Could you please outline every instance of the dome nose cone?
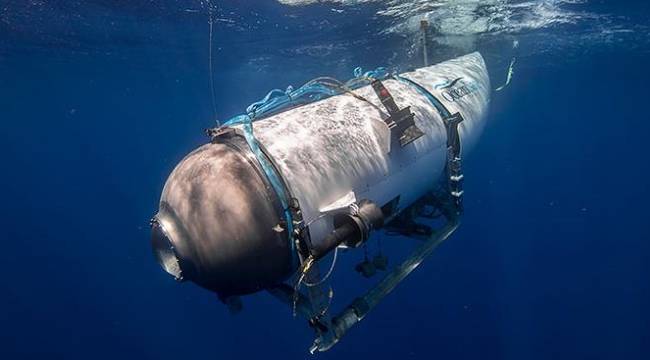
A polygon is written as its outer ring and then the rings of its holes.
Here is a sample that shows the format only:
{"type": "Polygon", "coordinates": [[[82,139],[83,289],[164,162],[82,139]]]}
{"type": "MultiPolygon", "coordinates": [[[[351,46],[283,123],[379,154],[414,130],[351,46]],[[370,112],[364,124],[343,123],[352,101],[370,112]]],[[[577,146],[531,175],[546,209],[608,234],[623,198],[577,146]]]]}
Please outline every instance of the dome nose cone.
{"type": "Polygon", "coordinates": [[[165,271],[177,278],[190,280],[221,295],[241,295],[261,290],[284,280],[292,271],[291,248],[286,231],[275,231],[282,218],[282,210],[277,197],[258,168],[256,161],[245,143],[241,144],[234,140],[230,143],[212,143],[204,145],[188,155],[176,167],[166,182],[160,201],[160,211],[157,217],[159,225],[152,228],[152,244],[156,257],[165,271]]]}

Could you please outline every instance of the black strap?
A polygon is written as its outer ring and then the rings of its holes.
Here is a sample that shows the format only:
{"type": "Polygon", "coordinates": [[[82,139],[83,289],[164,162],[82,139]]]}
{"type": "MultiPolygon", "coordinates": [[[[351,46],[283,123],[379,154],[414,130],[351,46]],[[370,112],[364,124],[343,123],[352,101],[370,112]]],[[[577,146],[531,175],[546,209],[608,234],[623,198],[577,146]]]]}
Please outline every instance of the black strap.
{"type": "Polygon", "coordinates": [[[458,129],[459,124],[464,120],[461,114],[457,112],[449,116],[442,118],[445,124],[447,135],[447,164],[446,169],[448,180],[448,190],[455,207],[456,215],[460,215],[463,210],[462,200],[463,192],[463,181],[461,151],[461,146],[460,137],[458,129]]]}
{"type": "Polygon", "coordinates": [[[394,100],[392,96],[388,91],[380,80],[373,80],[371,84],[376,94],[380,100],[391,116],[392,116],[399,112],[400,110],[394,100]]]}

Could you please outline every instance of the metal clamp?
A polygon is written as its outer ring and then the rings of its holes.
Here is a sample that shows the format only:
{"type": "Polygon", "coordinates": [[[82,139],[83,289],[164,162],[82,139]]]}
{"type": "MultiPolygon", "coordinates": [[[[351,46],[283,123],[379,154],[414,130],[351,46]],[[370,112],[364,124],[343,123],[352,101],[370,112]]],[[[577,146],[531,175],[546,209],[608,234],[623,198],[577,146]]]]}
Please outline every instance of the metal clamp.
{"type": "Polygon", "coordinates": [[[424,132],[416,126],[414,119],[414,115],[408,106],[402,109],[399,109],[392,96],[380,80],[373,80],[371,84],[377,96],[388,112],[390,116],[385,121],[391,130],[391,133],[396,135],[399,140],[400,146],[403,147],[424,135],[424,132]]]}

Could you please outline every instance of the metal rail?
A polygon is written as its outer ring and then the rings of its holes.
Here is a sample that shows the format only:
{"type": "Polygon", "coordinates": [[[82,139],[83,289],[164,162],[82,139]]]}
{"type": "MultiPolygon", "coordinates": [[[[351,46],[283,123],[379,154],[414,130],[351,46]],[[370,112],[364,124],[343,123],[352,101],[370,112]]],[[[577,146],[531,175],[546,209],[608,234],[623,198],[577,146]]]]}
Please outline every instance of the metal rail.
{"type": "Polygon", "coordinates": [[[340,340],[350,328],[361,321],[367,314],[403,280],[428,256],[459,227],[460,223],[459,218],[455,218],[449,220],[445,226],[437,232],[432,235],[414,251],[412,255],[389,273],[377,284],[364,295],[356,299],[339,314],[332,318],[332,326],[333,336],[323,337],[318,337],[310,349],[311,353],[328,350],[340,340]]]}

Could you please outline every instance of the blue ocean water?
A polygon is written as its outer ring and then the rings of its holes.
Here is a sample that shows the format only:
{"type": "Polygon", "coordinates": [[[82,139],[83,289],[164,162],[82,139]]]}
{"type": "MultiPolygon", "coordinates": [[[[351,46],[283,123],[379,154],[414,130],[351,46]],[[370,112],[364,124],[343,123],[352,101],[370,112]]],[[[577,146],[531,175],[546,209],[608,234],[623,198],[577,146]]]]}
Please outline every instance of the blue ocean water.
{"type": "MultiPolygon", "coordinates": [[[[207,140],[202,130],[239,113],[273,88],[295,86],[321,75],[350,79],[354,67],[406,69],[422,65],[418,26],[421,19],[430,21],[429,61],[436,62],[477,50],[485,56],[494,87],[504,83],[509,62],[516,57],[513,80],[503,91],[493,93],[487,127],[465,164],[465,212],[462,227],[339,344],[320,358],[427,359],[650,359],[650,231],[648,225],[650,167],[647,148],[650,120],[647,110],[650,55],[650,6],[645,1],[382,1],[374,0],[186,1],[25,1],[0,2],[0,146],[2,150],[2,277],[0,287],[0,359],[155,359],[208,358],[212,359],[307,358],[313,334],[289,309],[263,293],[244,298],[244,312],[232,316],[212,294],[191,284],[176,284],[155,262],[150,250],[148,221],[156,210],[161,189],[172,168],[185,154],[207,140]]],[[[344,279],[334,299],[351,297],[354,258],[339,264],[333,276],[344,279]]]]}

